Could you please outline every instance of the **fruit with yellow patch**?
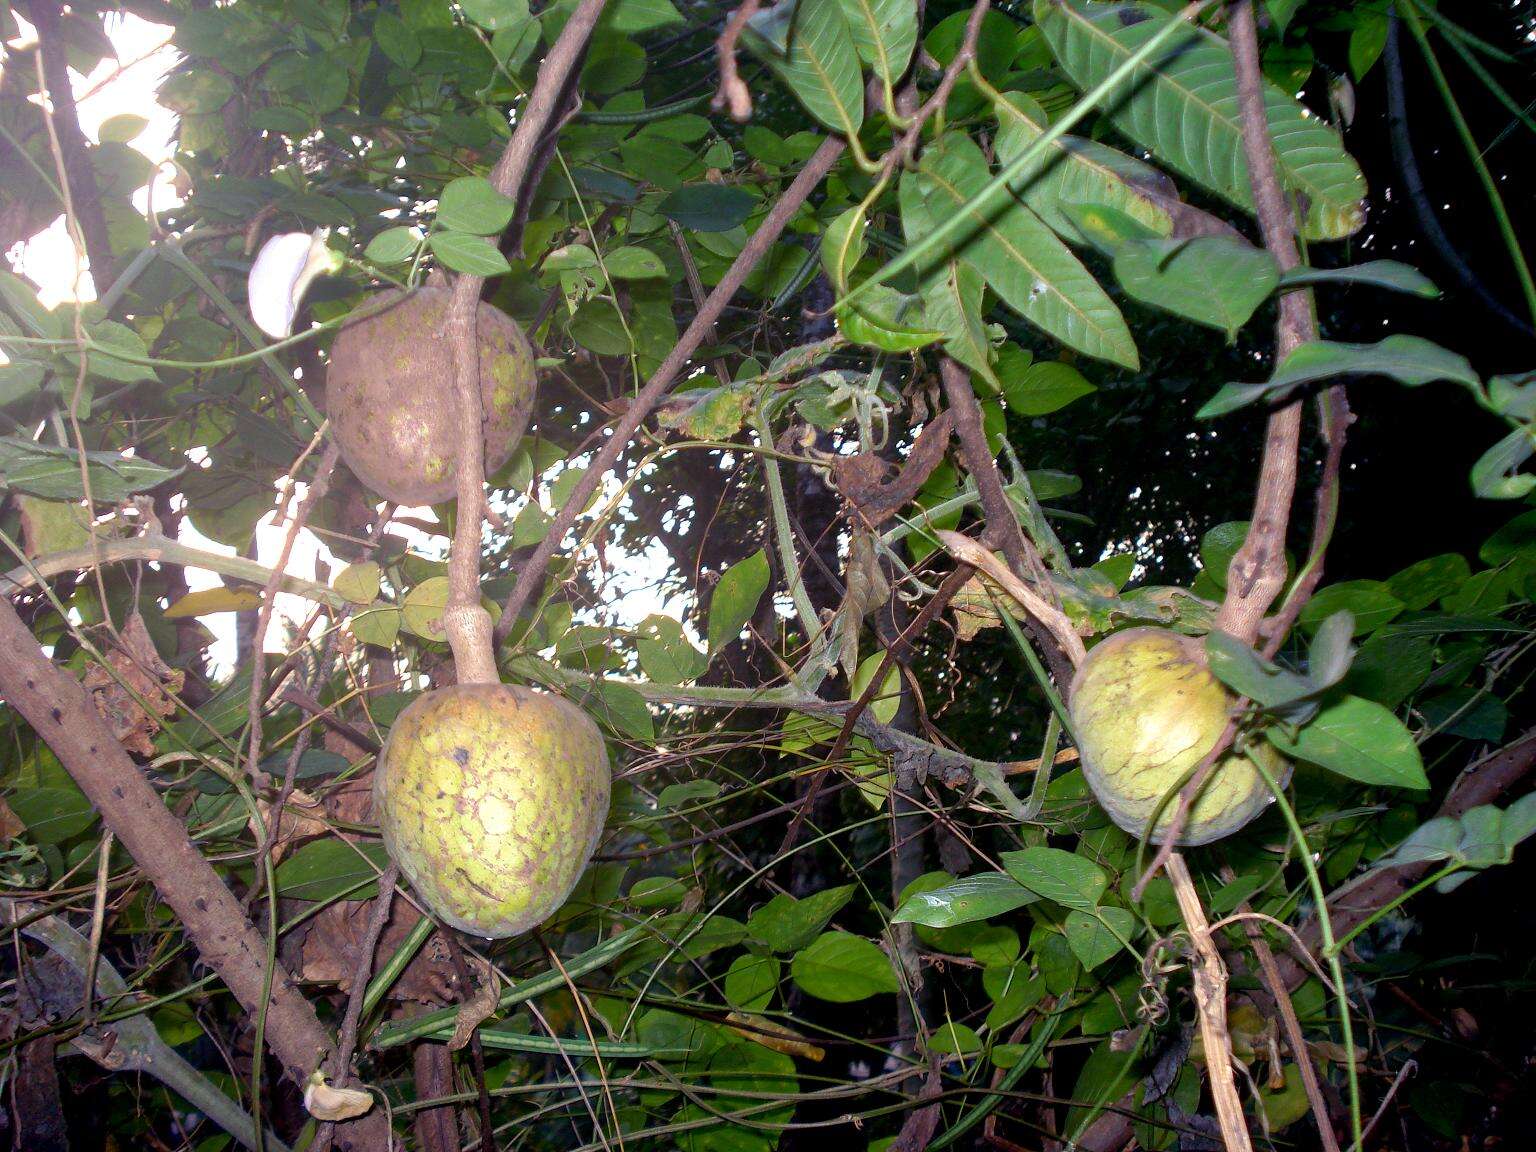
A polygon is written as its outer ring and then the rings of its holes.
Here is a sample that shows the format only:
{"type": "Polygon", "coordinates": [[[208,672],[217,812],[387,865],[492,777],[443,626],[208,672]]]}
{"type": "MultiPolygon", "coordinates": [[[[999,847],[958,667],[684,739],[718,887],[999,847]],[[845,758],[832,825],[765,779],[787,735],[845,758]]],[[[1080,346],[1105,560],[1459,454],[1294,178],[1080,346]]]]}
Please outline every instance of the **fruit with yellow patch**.
{"type": "MultiPolygon", "coordinates": [[[[1094,795],[1119,828],[1142,837],[1163,799],[1208,754],[1222,734],[1238,702],[1210,672],[1200,641],[1165,629],[1144,627],[1117,632],[1094,647],[1072,680],[1070,712],[1082,760],[1082,770],[1094,795]]],[[[1262,812],[1271,799],[1269,789],[1244,752],[1225,753],[1193,807],[1178,844],[1189,846],[1205,844],[1236,832],[1262,812]]],[[[1258,742],[1249,749],[1279,781],[1289,778],[1290,764],[1270,745],[1258,742]]],[[[1162,809],[1151,841],[1162,844],[1178,804],[1175,796],[1162,809]]]]}
{"type": "Polygon", "coordinates": [[[496,938],[518,934],[545,920],[564,903],[596,848],[609,808],[610,768],[604,741],[593,720],[562,698],[514,685],[469,684],[428,691],[398,716],[380,755],[374,779],[374,807],[387,850],[428,908],[447,924],[476,936],[496,938]]]}

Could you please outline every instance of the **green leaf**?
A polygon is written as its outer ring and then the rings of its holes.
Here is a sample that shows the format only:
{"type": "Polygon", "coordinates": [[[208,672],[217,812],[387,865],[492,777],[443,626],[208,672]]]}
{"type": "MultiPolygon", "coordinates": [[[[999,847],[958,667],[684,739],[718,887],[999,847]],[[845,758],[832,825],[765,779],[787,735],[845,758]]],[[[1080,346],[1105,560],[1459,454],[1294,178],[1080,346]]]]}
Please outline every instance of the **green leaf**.
{"type": "Polygon", "coordinates": [[[1028,417],[1048,415],[1097,390],[1096,386],[1086,380],[1076,368],[1066,362],[1053,360],[1036,361],[1018,376],[1009,376],[999,356],[999,370],[1004,379],[1004,395],[1009,411],[1028,417]]]}
{"type": "Polygon", "coordinates": [[[743,627],[752,616],[768,585],[769,566],[765,550],[760,550],[730,567],[721,577],[711,599],[708,626],[708,650],[711,655],[716,654],[725,646],[738,638],[743,627]]]}
{"type": "Polygon", "coordinates": [[[428,239],[430,251],[448,268],[457,272],[484,277],[500,276],[511,270],[508,262],[495,245],[481,237],[463,232],[433,232],[428,239]]]}
{"type": "Polygon", "coordinates": [[[1316,593],[1303,609],[1299,619],[1302,626],[1309,630],[1317,628],[1323,621],[1337,612],[1346,610],[1354,616],[1354,635],[1367,635],[1396,618],[1404,609],[1404,605],[1391,592],[1386,584],[1372,580],[1354,580],[1329,586],[1316,593]]]}
{"type": "Polygon", "coordinates": [[[412,258],[420,243],[420,237],[414,228],[401,226],[387,229],[373,237],[365,249],[364,258],[379,264],[391,264],[402,263],[412,258]]]}
{"type": "MultiPolygon", "coordinates": [[[[1224,39],[1188,24],[1142,66],[1135,70],[1105,102],[1109,117],[1119,130],[1167,164],[1243,209],[1253,212],[1252,194],[1242,144],[1238,98],[1230,48],[1224,39]]],[[[1348,154],[1337,132],[1274,85],[1264,84],[1264,103],[1280,181],[1304,209],[1303,232],[1311,240],[1341,239],[1356,232],[1365,221],[1365,182],[1358,165],[1348,154]]],[[[1078,89],[1087,90],[1101,82],[1176,16],[1150,5],[1131,3],[1089,3],[1084,0],[1035,0],[1034,17],[1062,66],[1078,89]]]]}
{"type": "Polygon", "coordinates": [[[899,985],[890,960],[882,950],[868,939],[839,931],[822,934],[809,946],[795,955],[791,964],[791,974],[796,984],[806,993],[819,999],[837,1003],[857,1002],[879,994],[897,992],[899,985]]]}
{"type": "Polygon", "coordinates": [[[657,211],[682,227],[699,232],[725,232],[744,224],[758,201],[750,192],[735,186],[703,183],[685,185],[669,194],[657,207],[657,211]]]}
{"type": "MultiPolygon", "coordinates": [[[[86,328],[86,336],[94,347],[87,350],[87,364],[91,375],[107,380],[128,383],[155,379],[154,372],[146,365],[134,362],[148,357],[149,349],[137,332],[118,322],[101,320],[86,328]],[[123,353],[126,358],[114,357],[113,352],[123,353]]],[[[78,363],[78,355],[70,353],[65,357],[72,363],[78,363]]]]}
{"type": "Polygon", "coordinates": [[[59,787],[22,788],[7,796],[10,809],[26,828],[27,839],[36,844],[59,844],[86,830],[95,821],[96,815],[89,801],[77,787],[59,787]]]}
{"type": "Polygon", "coordinates": [[[749,21],[743,39],[822,124],[846,138],[855,140],[863,123],[863,83],[860,59],[840,0],[780,0],[774,6],[760,10],[749,21]]]}
{"type": "Polygon", "coordinates": [[[1275,726],[1264,730],[1271,742],[1286,755],[1312,762],[1345,777],[1368,784],[1426,790],[1429,786],[1420,754],[1409,731],[1392,712],[1376,702],[1348,695],[1324,707],[1311,722],[1292,735],[1275,726]]]}
{"type": "Polygon", "coordinates": [[[936,928],[949,928],[1003,914],[1036,900],[1038,896],[1008,875],[997,873],[983,873],[958,879],[935,889],[916,892],[903,901],[892,917],[892,923],[914,923],[936,928]]]}
{"type": "Polygon", "coordinates": [[[605,254],[603,258],[603,266],[611,279],[636,280],[663,278],[667,277],[667,270],[661,258],[649,250],[635,246],[625,246],[605,254]]]}
{"type": "Polygon", "coordinates": [[[1485,540],[1479,550],[1479,559],[1491,568],[1498,567],[1520,559],[1536,557],[1536,508],[1518,515],[1502,525],[1485,540]]]}
{"type": "Polygon", "coordinates": [[[1364,284],[1425,298],[1436,298],[1442,294],[1432,281],[1415,267],[1398,261],[1378,260],[1356,265],[1333,268],[1294,267],[1280,276],[1280,287],[1284,289],[1323,283],[1364,284]]]}
{"type": "Polygon", "coordinates": [[[957,242],[957,255],[981,273],[1006,305],[1052,337],[1085,354],[1135,369],[1139,363],[1135,344],[1118,309],[1073,253],[1029,208],[1011,200],[989,218],[969,206],[991,178],[987,161],[977,145],[961,133],[948,133],[925,151],[920,175],[921,187],[931,212],[945,218],[963,212],[976,224],[968,240],[957,242]]]}
{"type": "Polygon", "coordinates": [[[696,649],[684,634],[680,622],[666,615],[654,614],[645,619],[639,627],[636,645],[642,670],[651,681],[658,684],[675,685],[691,681],[701,675],[708,666],[708,657],[696,649]]]}
{"type": "Polygon", "coordinates": [[[1206,236],[1188,240],[1137,240],[1120,246],[1114,257],[1114,269],[1121,286],[1134,299],[1226,333],[1230,341],[1275,288],[1279,280],[1274,262],[1267,252],[1232,236],[1206,236]]]}
{"type": "Polygon", "coordinates": [[[1134,936],[1137,922],[1135,917],[1129,910],[1116,907],[1103,907],[1091,912],[1073,909],[1068,912],[1063,925],[1068,944],[1085,969],[1091,971],[1116,955],[1134,936]]]}
{"type": "Polygon", "coordinates": [[[1420,337],[1398,334],[1371,345],[1310,340],[1294,349],[1263,384],[1228,383],[1196,413],[1201,418],[1224,414],[1259,400],[1281,400],[1302,385],[1343,376],[1386,376],[1406,386],[1418,386],[1438,380],[1450,380],[1476,389],[1481,381],[1466,358],[1420,337]]]}
{"type": "Polygon", "coordinates": [[[950,1021],[935,1030],[929,1040],[927,1047],[929,1052],[946,1055],[961,1055],[979,1052],[984,1045],[974,1029],[968,1026],[950,1021]]]}
{"type": "Polygon", "coordinates": [[[1499,440],[1480,457],[1471,470],[1470,479],[1474,493],[1481,498],[1494,499],[1522,499],[1536,486],[1536,475],[1521,473],[1520,469],[1536,450],[1532,427],[1522,426],[1514,429],[1499,440]]]}
{"type": "Polygon", "coordinates": [[[460,6],[469,20],[490,31],[495,31],[509,27],[517,27],[531,19],[527,0],[459,0],[460,6]]]}
{"type": "Polygon", "coordinates": [[[887,85],[894,85],[906,71],[916,44],[918,28],[918,10],[915,0],[840,0],[841,5],[851,37],[860,57],[887,85]]]}
{"type": "Polygon", "coordinates": [[[641,742],[649,743],[655,740],[654,722],[645,698],[632,686],[613,680],[603,680],[596,687],[596,691],[587,695],[585,705],[599,722],[619,734],[641,742]]]}
{"type": "Polygon", "coordinates": [[[1264,661],[1251,647],[1224,632],[1214,630],[1206,636],[1205,649],[1211,672],[1236,693],[1263,707],[1272,709],[1283,708],[1305,699],[1318,691],[1318,687],[1306,678],[1264,661]]]}
{"type": "Polygon", "coordinates": [[[1249,521],[1233,521],[1219,524],[1208,531],[1202,539],[1200,547],[1200,558],[1204,573],[1220,588],[1225,588],[1230,564],[1246,539],[1250,526],[1249,521]]]}
{"type": "Polygon", "coordinates": [[[282,860],[275,872],[278,893],[285,898],[312,901],[327,901],[346,893],[349,900],[370,899],[377,894],[377,883],[370,883],[353,891],[347,891],[364,881],[372,881],[389,862],[382,843],[371,843],[355,846],[335,837],[325,837],[307,843],[282,860]]]}
{"type": "Polygon", "coordinates": [[[141,134],[148,126],[148,121],[144,116],[124,113],[113,116],[102,122],[98,130],[98,139],[103,143],[113,142],[120,143],[128,143],[141,134]]]}
{"type": "MultiPolygon", "coordinates": [[[[30,441],[19,437],[3,436],[0,440],[0,489],[8,488],[52,500],[76,500],[84,497],[79,454],[73,449],[30,441]]],[[[111,452],[88,452],[86,457],[92,495],[100,503],[118,503],[135,493],[153,488],[180,474],[182,469],[168,469],[139,457],[123,457],[111,452]]]]}
{"type": "Polygon", "coordinates": [[[1001,853],[1001,859],[1008,874],[1025,887],[1042,897],[1066,907],[1092,912],[1108,887],[1108,877],[1100,867],[1088,859],[1063,850],[1046,847],[1031,847],[1021,851],[1001,853]]]}
{"type": "Polygon", "coordinates": [[[439,225],[452,231],[487,236],[498,234],[506,228],[516,207],[514,199],[500,193],[488,179],[478,176],[466,176],[451,181],[444,188],[439,198],[436,220],[439,225]]]}
{"type": "MultiPolygon", "coordinates": [[[[1122,214],[1153,235],[1167,236],[1173,231],[1172,219],[1162,203],[1178,195],[1170,180],[1155,169],[1096,141],[1065,135],[1047,147],[1039,159],[1028,164],[1010,186],[1043,221],[1066,240],[1079,243],[1092,243],[1067,208],[1086,205],[1108,208],[1122,214]]],[[[1050,128],[1049,119],[1036,102],[1024,92],[1002,92],[992,107],[1000,127],[994,144],[999,165],[1009,165],[1050,128]]]]}
{"type": "Polygon", "coordinates": [[[333,589],[351,603],[362,605],[370,604],[379,596],[381,585],[381,567],[374,561],[364,561],[349,565],[337,574],[333,581],[333,589]]]}
{"type": "Polygon", "coordinates": [[[1418,561],[1390,577],[1386,583],[1388,589],[1403,605],[1405,611],[1414,612],[1426,609],[1461,586],[1471,575],[1470,565],[1464,557],[1456,553],[1448,553],[1418,561]]]}
{"type": "Polygon", "coordinates": [[[605,11],[601,25],[604,29],[627,35],[636,35],[671,25],[683,23],[685,19],[670,0],[618,0],[605,11]]]}
{"type": "Polygon", "coordinates": [[[799,899],[784,893],[777,894],[750,915],[746,926],[749,934],[775,952],[789,952],[805,947],[821,933],[827,923],[852,897],[855,887],[851,884],[820,891],[799,899]]]}
{"type": "Polygon", "coordinates": [[[724,978],[723,987],[727,1002],[739,1010],[750,1012],[761,1012],[769,1005],[781,979],[781,962],[773,957],[744,954],[733,961],[724,978]]]}
{"type": "Polygon", "coordinates": [[[373,37],[380,50],[391,62],[404,69],[414,68],[421,58],[422,50],[420,41],[415,32],[399,17],[389,11],[378,11],[373,24],[373,37]]]}

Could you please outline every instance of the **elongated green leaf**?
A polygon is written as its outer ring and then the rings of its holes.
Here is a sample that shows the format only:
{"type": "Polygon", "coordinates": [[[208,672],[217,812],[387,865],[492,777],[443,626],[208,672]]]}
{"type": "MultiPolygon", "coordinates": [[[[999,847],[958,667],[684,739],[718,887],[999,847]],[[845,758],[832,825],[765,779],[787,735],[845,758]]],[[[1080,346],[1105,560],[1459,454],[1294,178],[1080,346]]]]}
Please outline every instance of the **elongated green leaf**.
{"type": "Polygon", "coordinates": [[[1318,268],[1299,266],[1284,273],[1280,281],[1282,287],[1287,288],[1322,283],[1364,284],[1426,298],[1435,298],[1441,295],[1440,290],[1428,277],[1411,265],[1391,260],[1378,260],[1356,265],[1334,268],[1318,268]]]}
{"type": "Polygon", "coordinates": [[[1205,236],[1186,241],[1172,240],[1134,241],[1120,246],[1114,257],[1115,274],[1127,294],[1140,301],[1226,333],[1231,340],[1279,283],[1276,265],[1267,252],[1232,236],[1205,236]]]}
{"type": "MultiPolygon", "coordinates": [[[[1053,143],[1039,160],[1026,166],[1011,187],[1041,219],[1067,241],[1090,243],[1063,206],[1072,205],[1103,205],[1131,217],[1157,236],[1169,236],[1173,220],[1158,200],[1178,195],[1170,180],[1154,168],[1098,142],[1065,135],[1053,143]]],[[[1004,93],[993,105],[999,128],[995,143],[999,164],[1009,164],[1049,128],[1048,118],[1032,97],[1017,91],[1004,93]]]]}
{"type": "Polygon", "coordinates": [[[1108,878],[1102,869],[1092,861],[1067,851],[1046,847],[1034,847],[1015,852],[1005,852],[1000,856],[1007,873],[1024,886],[1044,898],[1067,907],[1092,912],[1108,887],[1108,878]]]}
{"type": "Polygon", "coordinates": [[[1000,915],[1037,900],[1038,896],[1010,876],[1000,873],[984,873],[958,879],[938,888],[914,893],[903,902],[892,917],[892,923],[915,923],[937,928],[949,928],[1000,915]]]}
{"type": "Polygon", "coordinates": [[[748,24],[743,40],[795,94],[810,113],[830,129],[850,139],[856,137],[863,122],[863,81],[859,55],[839,0],[784,0],[756,14],[748,24]]]}
{"type": "Polygon", "coordinates": [[[1277,728],[1265,729],[1269,740],[1285,754],[1312,762],[1343,776],[1369,784],[1427,790],[1428,786],[1420,754],[1408,730],[1396,716],[1382,705],[1354,696],[1346,696],[1322,709],[1312,721],[1293,735],[1277,728]]]}
{"type": "Polygon", "coordinates": [[[1203,418],[1224,414],[1258,401],[1283,399],[1300,386],[1340,376],[1386,376],[1410,387],[1445,379],[1475,388],[1480,380],[1467,358],[1420,337],[1401,334],[1390,336],[1375,344],[1311,341],[1296,347],[1278,367],[1267,382],[1255,383],[1227,383],[1196,414],[1203,418]]]}
{"type": "MultiPolygon", "coordinates": [[[[1120,131],[1153,153],[1156,158],[1245,210],[1254,210],[1242,143],[1233,62],[1228,44],[1215,34],[1189,26],[1129,77],[1108,104],[1109,116],[1120,131]]],[[[1263,96],[1281,182],[1303,208],[1302,232],[1310,239],[1340,239],[1357,231],[1365,222],[1365,179],[1333,129],[1275,86],[1266,82],[1263,96]]],[[[1034,17],[1061,65],[1078,88],[1087,89],[1100,82],[1175,17],[1146,3],[1096,3],[1091,0],[1035,0],[1034,17]]]]}
{"type": "Polygon", "coordinates": [[[709,653],[714,654],[737,638],[742,628],[751,617],[768,584],[769,567],[765,552],[761,549],[728,569],[722,575],[711,600],[707,640],[709,653]]]}
{"type": "MultiPolygon", "coordinates": [[[[982,317],[985,283],[980,272],[947,252],[938,261],[919,268],[919,294],[922,298],[925,325],[942,333],[946,352],[998,390],[1002,385],[993,368],[993,354],[982,317]]],[[[899,187],[899,201],[904,233],[909,244],[932,231],[933,223],[930,208],[925,202],[919,175],[909,172],[903,175],[899,187]]]]}
{"type": "Polygon", "coordinates": [[[912,0],[840,0],[850,33],[859,55],[887,84],[893,84],[905,73],[915,47],[917,36],[917,4],[912,0]]]}
{"type": "MultiPolygon", "coordinates": [[[[20,437],[0,436],[0,490],[8,488],[48,499],[61,500],[80,499],[85,495],[79,455],[75,449],[33,442],[20,437]]],[[[92,497],[101,503],[117,503],[134,493],[150,489],[179,474],[181,469],[169,469],[137,457],[126,457],[104,451],[86,453],[92,497]]]]}
{"type": "Polygon", "coordinates": [[[960,258],[975,267],[1010,308],[1059,341],[1087,355],[1132,368],[1139,366],[1135,344],[1118,309],[1075,255],[1028,207],[1016,201],[1006,202],[1001,211],[986,217],[969,206],[991,178],[984,155],[969,138],[955,132],[942,138],[925,153],[920,178],[930,212],[948,216],[959,211],[974,216],[975,230],[959,246],[960,258]]]}

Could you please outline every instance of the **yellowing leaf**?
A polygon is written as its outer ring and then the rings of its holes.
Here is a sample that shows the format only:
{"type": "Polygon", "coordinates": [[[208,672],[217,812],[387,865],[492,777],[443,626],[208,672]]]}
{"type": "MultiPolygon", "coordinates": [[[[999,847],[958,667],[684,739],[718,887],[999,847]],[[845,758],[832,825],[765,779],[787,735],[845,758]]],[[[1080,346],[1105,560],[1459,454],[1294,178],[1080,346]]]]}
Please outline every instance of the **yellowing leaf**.
{"type": "Polygon", "coordinates": [[[259,608],[262,602],[261,592],[252,588],[231,588],[221,586],[190,593],[172,604],[164,613],[165,619],[178,619],[196,617],[223,612],[249,611],[259,608]]]}

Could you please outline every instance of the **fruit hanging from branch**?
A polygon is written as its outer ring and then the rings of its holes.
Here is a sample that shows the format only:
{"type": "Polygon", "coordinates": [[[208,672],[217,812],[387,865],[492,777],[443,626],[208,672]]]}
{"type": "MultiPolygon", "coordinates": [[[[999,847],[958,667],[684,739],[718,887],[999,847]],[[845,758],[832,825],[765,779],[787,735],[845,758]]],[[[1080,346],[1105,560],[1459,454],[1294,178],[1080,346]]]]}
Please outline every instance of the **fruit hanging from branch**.
{"type": "MultiPolygon", "coordinates": [[[[1119,827],[1140,838],[1156,814],[1158,823],[1149,839],[1161,844],[1177,808],[1176,798],[1158,807],[1220,740],[1237,702],[1209,670],[1199,641],[1162,628],[1142,627],[1118,632],[1091,649],[1072,683],[1070,711],[1082,759],[1082,770],[1096,798],[1119,827]]],[[[1234,833],[1261,813],[1271,799],[1266,783],[1247,758],[1251,751],[1277,779],[1289,779],[1289,763],[1267,743],[1257,742],[1245,752],[1233,751],[1224,754],[1192,807],[1178,844],[1197,847],[1234,833]]]]}
{"type": "Polygon", "coordinates": [[[603,739],[594,721],[564,699],[518,686],[499,684],[462,684],[426,692],[405,709],[392,727],[374,776],[374,807],[387,850],[430,910],[445,923],[475,936],[497,938],[519,934],[544,920],[564,903],[594,851],[608,813],[611,771],[603,739]]]}
{"type": "MultiPolygon", "coordinates": [[[[435,503],[454,496],[456,468],[452,351],[444,333],[450,297],[448,288],[425,287],[410,294],[390,293],[398,302],[373,301],[362,318],[343,327],[332,348],[326,388],[326,409],[345,463],[371,491],[406,507],[435,503]]],[[[494,471],[509,459],[531,415],[536,381],[532,349],[519,324],[490,304],[481,303],[476,314],[486,471],[494,471]]]]}

